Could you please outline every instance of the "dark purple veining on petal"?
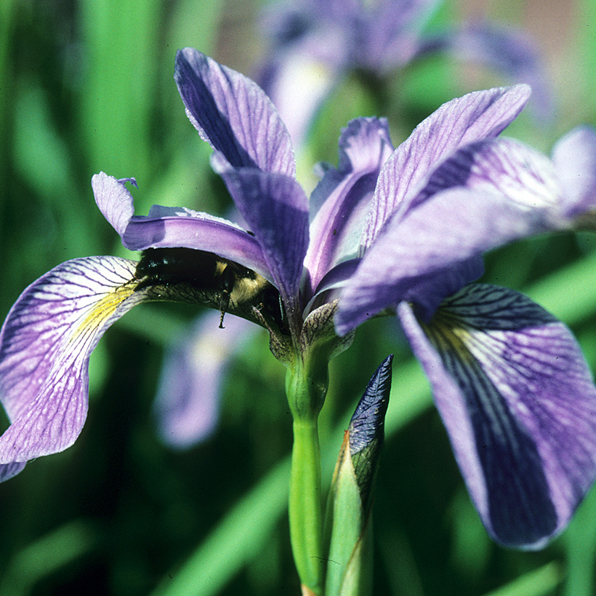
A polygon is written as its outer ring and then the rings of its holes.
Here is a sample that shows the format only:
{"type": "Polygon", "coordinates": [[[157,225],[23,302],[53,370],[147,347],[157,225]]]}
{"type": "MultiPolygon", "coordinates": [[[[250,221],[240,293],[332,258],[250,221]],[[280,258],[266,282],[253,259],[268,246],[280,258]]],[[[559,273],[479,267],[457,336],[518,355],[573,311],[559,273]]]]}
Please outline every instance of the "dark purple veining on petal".
{"type": "Polygon", "coordinates": [[[589,369],[574,338],[568,329],[551,315],[519,293],[493,286],[473,283],[443,303],[431,322],[421,327],[407,303],[399,306],[399,314],[406,333],[431,382],[436,403],[448,431],[455,454],[473,500],[490,535],[507,546],[521,548],[541,548],[564,528],[596,477],[596,392],[589,369]]]}
{"type": "Polygon", "coordinates": [[[284,174],[291,177],[295,177],[295,164],[289,133],[270,100],[254,82],[237,72],[220,64],[190,47],[177,52],[175,78],[189,118],[205,140],[234,168],[256,168],[264,171],[284,174]]]}
{"type": "Polygon", "coordinates": [[[86,416],[88,404],[88,364],[91,353],[107,328],[130,309],[144,300],[143,292],[135,293],[132,284],[136,263],[115,257],[88,257],[65,262],[58,266],[28,287],[13,306],[0,332],[0,397],[12,424],[0,438],[0,463],[7,464],[26,461],[38,456],[58,452],[73,444],[82,429],[86,416]]]}
{"type": "Polygon", "coordinates": [[[459,385],[474,432],[476,449],[485,477],[491,533],[502,543],[511,547],[519,547],[537,542],[554,533],[558,523],[558,517],[550,497],[550,491],[544,472],[544,467],[537,450],[534,440],[521,425],[480,367],[474,363],[464,368],[446,352],[441,352],[446,369],[457,372],[455,379],[459,385]]]}

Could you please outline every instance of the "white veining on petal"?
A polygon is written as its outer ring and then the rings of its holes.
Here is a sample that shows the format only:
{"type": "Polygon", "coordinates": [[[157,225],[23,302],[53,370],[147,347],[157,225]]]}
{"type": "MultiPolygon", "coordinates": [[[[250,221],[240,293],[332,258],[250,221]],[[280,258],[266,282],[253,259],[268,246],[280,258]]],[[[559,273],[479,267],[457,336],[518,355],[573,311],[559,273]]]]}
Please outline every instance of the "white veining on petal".
{"type": "Polygon", "coordinates": [[[135,292],[134,274],[137,266],[135,262],[113,257],[91,257],[69,261],[58,266],[26,289],[9,313],[0,335],[0,396],[12,424],[0,439],[0,463],[10,463],[60,451],[71,445],[81,431],[87,413],[88,364],[91,353],[106,329],[126,312],[144,299],[144,292],[135,292]]]}
{"type": "Polygon", "coordinates": [[[543,208],[550,208],[561,201],[561,189],[553,165],[547,157],[511,139],[501,139],[493,144],[487,144],[483,150],[478,154],[471,168],[468,187],[477,190],[496,191],[504,194],[510,200],[527,210],[543,208]]]}
{"type": "MultiPolygon", "coordinates": [[[[486,462],[485,474],[501,474],[503,479],[492,478],[493,488],[501,495],[493,503],[493,512],[484,521],[490,526],[496,518],[501,531],[516,536],[506,520],[516,518],[508,513],[511,504],[506,500],[517,494],[519,500],[529,500],[552,521],[543,526],[531,509],[517,518],[527,524],[525,531],[534,537],[526,542],[525,547],[538,548],[563,529],[596,476],[596,393],[589,370],[573,337],[565,326],[521,294],[501,288],[478,284],[467,287],[443,303],[434,320],[426,329],[447,370],[460,385],[464,402],[475,420],[476,437],[474,448],[486,462]],[[506,467],[492,459],[488,448],[500,453],[513,467],[506,467]],[[542,505],[536,505],[535,499],[542,500],[542,505]]],[[[482,499],[475,498],[484,517],[482,499]]],[[[521,503],[515,506],[523,511],[527,504],[521,503]]],[[[458,430],[449,431],[456,436],[458,430]]]]}
{"type": "Polygon", "coordinates": [[[143,219],[173,217],[190,217],[202,220],[225,224],[227,226],[234,227],[240,230],[245,231],[240,225],[225,218],[216,216],[205,212],[200,212],[184,207],[170,207],[158,205],[152,205],[147,216],[136,216],[140,219],[143,219]]]}

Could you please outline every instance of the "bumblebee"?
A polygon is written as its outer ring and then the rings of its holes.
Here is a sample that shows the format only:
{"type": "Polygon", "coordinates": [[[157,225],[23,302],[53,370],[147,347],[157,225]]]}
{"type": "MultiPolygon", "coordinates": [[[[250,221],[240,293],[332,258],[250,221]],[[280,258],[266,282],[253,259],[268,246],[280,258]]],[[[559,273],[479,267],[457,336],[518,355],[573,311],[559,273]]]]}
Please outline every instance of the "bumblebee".
{"type": "Polygon", "coordinates": [[[274,324],[280,331],[286,329],[285,317],[278,290],[268,281],[253,270],[209,252],[186,248],[151,248],[143,251],[139,262],[136,268],[137,290],[149,288],[154,294],[160,291],[160,299],[179,298],[182,292],[189,293],[196,300],[208,306],[218,308],[221,314],[219,327],[223,329],[223,321],[227,311],[262,324],[260,317],[255,317],[254,308],[258,311],[268,325],[274,324]]]}

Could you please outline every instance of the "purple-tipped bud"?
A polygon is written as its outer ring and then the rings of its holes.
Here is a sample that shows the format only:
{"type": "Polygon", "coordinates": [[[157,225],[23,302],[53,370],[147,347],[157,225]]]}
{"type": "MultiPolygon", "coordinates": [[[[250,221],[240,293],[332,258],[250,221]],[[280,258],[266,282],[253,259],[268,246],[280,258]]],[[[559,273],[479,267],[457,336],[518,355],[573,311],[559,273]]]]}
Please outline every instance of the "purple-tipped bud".
{"type": "Polygon", "coordinates": [[[364,509],[368,508],[374,476],[384,437],[384,421],[388,406],[391,387],[391,368],[393,355],[389,355],[380,366],[371,379],[356,409],[349,426],[349,449],[361,496],[364,509]]]}

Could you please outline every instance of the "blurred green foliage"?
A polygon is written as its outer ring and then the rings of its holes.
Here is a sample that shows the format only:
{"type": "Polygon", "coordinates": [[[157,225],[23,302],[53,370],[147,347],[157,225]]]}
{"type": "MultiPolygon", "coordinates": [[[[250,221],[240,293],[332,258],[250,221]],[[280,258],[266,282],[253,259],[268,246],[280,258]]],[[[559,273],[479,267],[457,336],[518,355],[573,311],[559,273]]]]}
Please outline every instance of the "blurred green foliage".
{"type": "MultiPolygon", "coordinates": [[[[291,423],[285,400],[283,367],[269,355],[265,334],[246,348],[229,373],[220,426],[214,438],[186,452],[170,452],[156,439],[150,409],[163,349],[197,310],[149,306],[130,313],[107,334],[92,358],[90,417],[74,448],[31,464],[18,477],[0,486],[0,596],[50,595],[179,596],[297,594],[299,590],[289,549],[286,509],[291,423]]],[[[187,120],[172,78],[175,49],[191,45],[250,75],[266,51],[259,29],[259,6],[252,1],[191,0],[4,0],[0,5],[0,309],[2,318],[26,285],[65,259],[96,254],[127,254],[93,202],[90,176],[101,170],[118,177],[136,176],[140,188],[135,194],[137,213],[146,213],[151,204],[180,205],[220,214],[230,205],[222,184],[209,170],[209,151],[187,120]]],[[[332,386],[321,424],[325,471],[329,479],[349,413],[373,371],[390,351],[396,354],[392,399],[375,500],[375,594],[394,595],[588,596],[595,591],[593,570],[596,553],[596,494],[592,491],[567,532],[542,553],[508,552],[489,541],[470,503],[420,369],[410,358],[395,322],[371,321],[360,330],[354,346],[332,363],[332,386]]],[[[563,234],[520,242],[488,256],[486,280],[523,290],[574,328],[592,365],[596,364],[596,238],[586,234],[563,234]]],[[[512,127],[515,135],[547,151],[559,135],[582,121],[594,124],[596,17],[593,0],[575,2],[565,39],[557,41],[569,68],[554,82],[555,120],[540,126],[527,114],[512,127]]],[[[396,143],[439,104],[476,87],[502,82],[495,75],[438,57],[407,69],[389,82],[387,111],[396,143]]],[[[349,119],[381,110],[369,88],[350,78],[322,110],[307,157],[335,162],[338,131],[349,119]]],[[[541,1],[501,2],[495,15],[520,27],[541,1]]],[[[467,2],[446,3],[430,25],[438,27],[469,12],[467,2]]],[[[560,24],[545,13],[544,48],[560,24]]]]}

